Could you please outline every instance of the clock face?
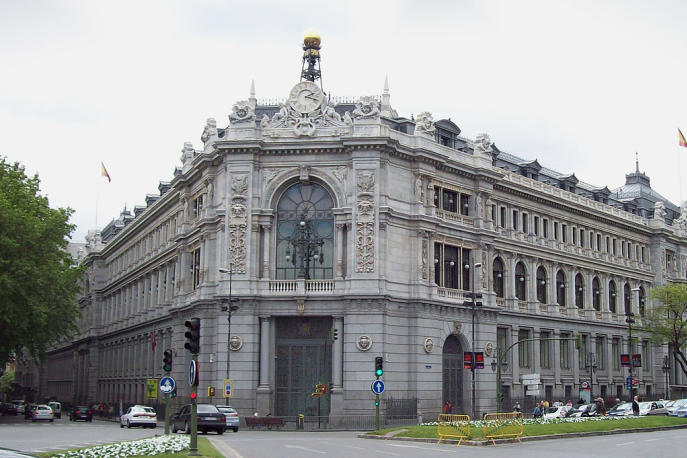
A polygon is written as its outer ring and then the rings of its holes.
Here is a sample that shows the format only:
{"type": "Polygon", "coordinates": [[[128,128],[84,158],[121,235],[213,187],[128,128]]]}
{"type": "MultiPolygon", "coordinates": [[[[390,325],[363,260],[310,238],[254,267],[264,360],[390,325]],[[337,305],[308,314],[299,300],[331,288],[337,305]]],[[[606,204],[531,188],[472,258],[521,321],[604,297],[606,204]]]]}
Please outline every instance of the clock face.
{"type": "Polygon", "coordinates": [[[321,107],[322,103],[324,99],[324,95],[319,87],[315,84],[309,81],[305,81],[298,84],[291,90],[288,101],[292,109],[299,113],[305,114],[310,113],[321,107]]]}

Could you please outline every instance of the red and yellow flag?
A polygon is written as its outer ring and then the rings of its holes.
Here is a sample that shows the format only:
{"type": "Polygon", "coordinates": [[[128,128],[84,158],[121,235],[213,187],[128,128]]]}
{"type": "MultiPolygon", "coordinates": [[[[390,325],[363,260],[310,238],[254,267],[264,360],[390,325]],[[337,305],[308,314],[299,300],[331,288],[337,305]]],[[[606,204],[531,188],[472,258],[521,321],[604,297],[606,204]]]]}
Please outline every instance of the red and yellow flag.
{"type": "Polygon", "coordinates": [[[107,178],[109,183],[110,181],[111,183],[111,178],[104,165],[102,161],[101,163],[101,176],[103,176],[107,178]]]}
{"type": "Polygon", "coordinates": [[[685,147],[687,147],[687,141],[682,133],[678,127],[679,143],[679,145],[685,147]]]}

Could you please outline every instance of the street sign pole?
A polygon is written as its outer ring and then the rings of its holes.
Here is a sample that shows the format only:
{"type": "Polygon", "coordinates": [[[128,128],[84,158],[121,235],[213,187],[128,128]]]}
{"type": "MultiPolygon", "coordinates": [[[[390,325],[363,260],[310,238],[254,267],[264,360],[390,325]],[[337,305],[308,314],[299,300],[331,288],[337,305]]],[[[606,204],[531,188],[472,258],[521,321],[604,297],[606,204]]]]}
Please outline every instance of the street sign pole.
{"type": "Polygon", "coordinates": [[[164,394],[165,398],[165,422],[164,433],[165,435],[169,435],[170,427],[170,396],[169,392],[164,394]]]}
{"type": "Polygon", "coordinates": [[[379,409],[380,399],[380,395],[376,394],[375,400],[376,408],[376,413],[375,420],[376,430],[380,430],[380,414],[379,409]]]}
{"type": "MultiPolygon", "coordinates": [[[[199,456],[197,442],[197,383],[191,383],[191,436],[188,456],[199,456]]],[[[199,377],[197,364],[198,360],[198,355],[193,353],[192,358],[194,362],[195,374],[196,379],[199,377]]]]}

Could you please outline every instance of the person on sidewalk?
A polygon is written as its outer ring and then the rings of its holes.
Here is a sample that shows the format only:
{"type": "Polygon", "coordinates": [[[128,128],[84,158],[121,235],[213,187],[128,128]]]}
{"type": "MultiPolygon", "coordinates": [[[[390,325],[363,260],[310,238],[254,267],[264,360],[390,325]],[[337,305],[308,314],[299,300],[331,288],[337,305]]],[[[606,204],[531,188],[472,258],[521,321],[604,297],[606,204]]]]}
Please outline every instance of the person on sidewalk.
{"type": "Polygon", "coordinates": [[[635,395],[632,403],[632,407],[633,415],[635,416],[639,416],[640,414],[640,408],[638,402],[638,397],[639,396],[635,395]]]}

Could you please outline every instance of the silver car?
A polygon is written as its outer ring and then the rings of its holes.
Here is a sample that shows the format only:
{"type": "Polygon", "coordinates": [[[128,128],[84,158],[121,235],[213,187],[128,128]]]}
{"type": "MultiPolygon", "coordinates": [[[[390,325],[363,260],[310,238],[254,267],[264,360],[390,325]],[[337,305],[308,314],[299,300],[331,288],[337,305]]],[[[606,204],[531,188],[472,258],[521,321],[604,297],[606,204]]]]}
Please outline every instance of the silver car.
{"type": "Polygon", "coordinates": [[[231,429],[235,432],[238,432],[239,426],[239,418],[238,413],[233,407],[224,405],[216,405],[219,411],[225,415],[226,419],[226,430],[231,429]]]}
{"type": "Polygon", "coordinates": [[[54,419],[54,415],[53,411],[51,407],[47,405],[36,405],[31,414],[32,414],[31,421],[35,422],[39,420],[47,420],[53,423],[54,419]]]}

